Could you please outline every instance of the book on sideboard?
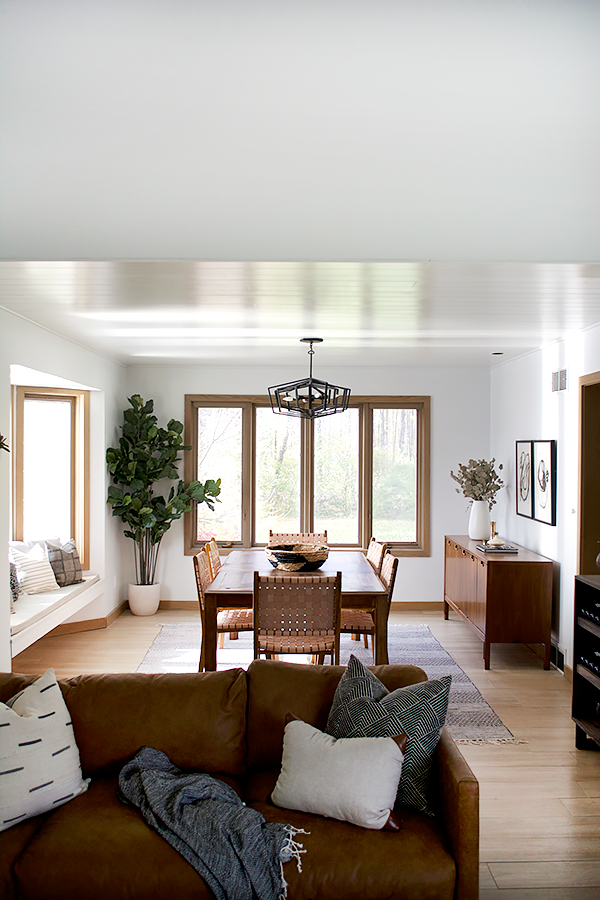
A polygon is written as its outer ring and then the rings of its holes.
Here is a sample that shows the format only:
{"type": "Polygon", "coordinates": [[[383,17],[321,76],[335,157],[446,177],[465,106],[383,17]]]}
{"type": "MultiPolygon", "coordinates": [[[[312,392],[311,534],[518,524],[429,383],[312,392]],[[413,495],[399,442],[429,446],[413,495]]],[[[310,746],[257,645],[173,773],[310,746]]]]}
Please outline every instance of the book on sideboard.
{"type": "Polygon", "coordinates": [[[477,544],[477,549],[487,553],[518,553],[518,548],[514,545],[508,543],[504,543],[500,545],[477,544]]]}

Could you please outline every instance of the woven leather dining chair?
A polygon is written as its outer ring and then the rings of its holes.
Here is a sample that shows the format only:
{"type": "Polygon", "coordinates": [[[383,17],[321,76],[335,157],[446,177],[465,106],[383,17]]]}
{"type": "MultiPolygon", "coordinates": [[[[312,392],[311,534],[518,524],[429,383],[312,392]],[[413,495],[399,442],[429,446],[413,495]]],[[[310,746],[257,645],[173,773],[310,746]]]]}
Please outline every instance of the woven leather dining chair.
{"type": "MultiPolygon", "coordinates": [[[[207,554],[211,571],[211,574],[213,581],[222,566],[218,546],[216,541],[213,537],[210,541],[206,542],[205,547],[207,554]]],[[[225,632],[221,632],[219,635],[219,647],[224,648],[224,638],[225,632]]],[[[237,631],[230,631],[230,640],[234,640],[238,639],[238,635],[237,631]]]]}
{"type": "Polygon", "coordinates": [[[316,533],[276,533],[270,530],[269,535],[269,543],[280,543],[285,544],[292,543],[321,544],[327,544],[327,531],[316,533]]]}
{"type": "Polygon", "coordinates": [[[253,600],[254,616],[254,658],[259,658],[263,654],[268,658],[282,654],[312,654],[322,665],[325,655],[330,655],[333,664],[339,664],[340,616],[341,600],[341,571],[334,576],[302,575],[261,575],[255,571],[253,600]]]}
{"type": "MultiPolygon", "coordinates": [[[[368,638],[371,637],[371,646],[374,650],[375,617],[374,611],[355,609],[342,609],[340,633],[350,633],[359,640],[362,634],[364,641],[364,646],[368,649],[368,638]]],[[[398,564],[398,558],[388,551],[384,556],[381,568],[380,580],[386,590],[387,599],[386,620],[386,629],[388,622],[392,596],[395,582],[398,564]]]]}
{"type": "Polygon", "coordinates": [[[367,549],[366,557],[378,577],[379,577],[384,556],[387,550],[388,545],[377,541],[372,537],[367,549]]]}
{"type": "Polygon", "coordinates": [[[207,552],[212,575],[212,579],[214,579],[222,565],[216,540],[214,538],[204,544],[207,552]]]}
{"type": "MultiPolygon", "coordinates": [[[[213,580],[208,555],[206,548],[202,548],[193,558],[197,589],[200,608],[202,631],[202,637],[199,672],[204,671],[205,655],[205,606],[204,593],[213,580]]],[[[223,647],[223,634],[242,631],[249,631],[253,629],[253,613],[251,609],[219,609],[217,613],[216,629],[220,642],[219,647],[223,647]]]]}

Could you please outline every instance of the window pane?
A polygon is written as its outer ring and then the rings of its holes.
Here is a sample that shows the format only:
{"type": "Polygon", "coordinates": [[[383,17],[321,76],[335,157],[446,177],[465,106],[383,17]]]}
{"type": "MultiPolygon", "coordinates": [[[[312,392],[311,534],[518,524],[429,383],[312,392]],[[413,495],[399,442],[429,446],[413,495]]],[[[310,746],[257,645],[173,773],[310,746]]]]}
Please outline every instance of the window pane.
{"type": "Polygon", "coordinates": [[[359,409],[351,408],[341,414],[315,419],[314,492],[314,530],[318,532],[327,530],[329,543],[359,544],[359,409]]]}
{"type": "Polygon", "coordinates": [[[256,408],[256,478],[255,543],[268,543],[270,529],[275,532],[299,532],[300,525],[300,419],[286,416],[275,415],[270,408],[256,408]]]}
{"type": "Polygon", "coordinates": [[[204,482],[208,479],[222,479],[221,494],[213,512],[204,504],[198,505],[198,540],[202,542],[214,537],[220,541],[241,541],[242,533],[242,408],[217,408],[207,407],[198,409],[198,456],[197,477],[199,481],[204,482]]]}
{"type": "Polygon", "coordinates": [[[417,538],[416,518],[417,432],[417,411],[413,409],[373,409],[373,485],[372,532],[381,541],[415,542],[417,538]]]}
{"type": "Polygon", "coordinates": [[[58,537],[65,543],[73,536],[71,532],[71,473],[72,469],[71,450],[71,405],[70,401],[34,399],[24,400],[23,437],[24,456],[23,461],[23,540],[31,540],[58,537]]]}

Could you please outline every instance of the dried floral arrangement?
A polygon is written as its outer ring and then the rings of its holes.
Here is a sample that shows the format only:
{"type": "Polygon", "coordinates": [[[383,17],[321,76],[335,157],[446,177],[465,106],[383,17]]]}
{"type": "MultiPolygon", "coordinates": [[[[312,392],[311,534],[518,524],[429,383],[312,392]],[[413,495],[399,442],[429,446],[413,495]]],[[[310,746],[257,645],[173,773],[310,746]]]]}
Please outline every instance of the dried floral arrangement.
{"type": "MultiPolygon", "coordinates": [[[[498,491],[505,486],[495,469],[495,457],[489,462],[483,459],[479,460],[470,459],[466,465],[459,464],[457,474],[451,471],[451,478],[461,486],[455,489],[457,493],[461,493],[470,500],[486,500],[490,509],[496,502],[495,498],[498,491]]],[[[502,470],[503,466],[499,464],[497,469],[502,470]]]]}

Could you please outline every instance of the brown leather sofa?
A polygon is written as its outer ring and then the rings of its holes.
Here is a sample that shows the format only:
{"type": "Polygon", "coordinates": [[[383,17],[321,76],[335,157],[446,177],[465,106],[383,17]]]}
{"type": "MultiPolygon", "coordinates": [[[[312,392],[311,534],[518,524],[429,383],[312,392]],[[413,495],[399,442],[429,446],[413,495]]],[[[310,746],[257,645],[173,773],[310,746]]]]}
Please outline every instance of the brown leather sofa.
{"type": "MultiPolygon", "coordinates": [[[[289,900],[478,900],[478,783],[445,728],[436,752],[434,786],[438,812],[434,818],[401,807],[396,811],[402,827],[399,832],[366,830],[340,821],[276,807],[268,801],[280,769],[284,724],[289,712],[323,730],[342,667],[297,665],[264,660],[253,662],[246,673],[241,669],[199,674],[147,675],[141,674],[80,676],[59,682],[72,718],[84,776],[92,779],[88,790],[60,808],[27,820],[0,833],[0,897],[9,900],[200,900],[213,896],[201,877],[176,851],[144,822],[138,811],[117,799],[117,779],[120,769],[143,745],[162,750],[180,769],[212,773],[237,788],[246,803],[260,810],[268,821],[285,822],[310,832],[299,836],[305,848],[300,874],[293,860],[285,866],[289,900]]],[[[422,670],[410,666],[390,665],[372,669],[390,690],[427,679],[422,670]]],[[[17,674],[0,674],[0,700],[5,701],[36,678],[17,674]]]]}

